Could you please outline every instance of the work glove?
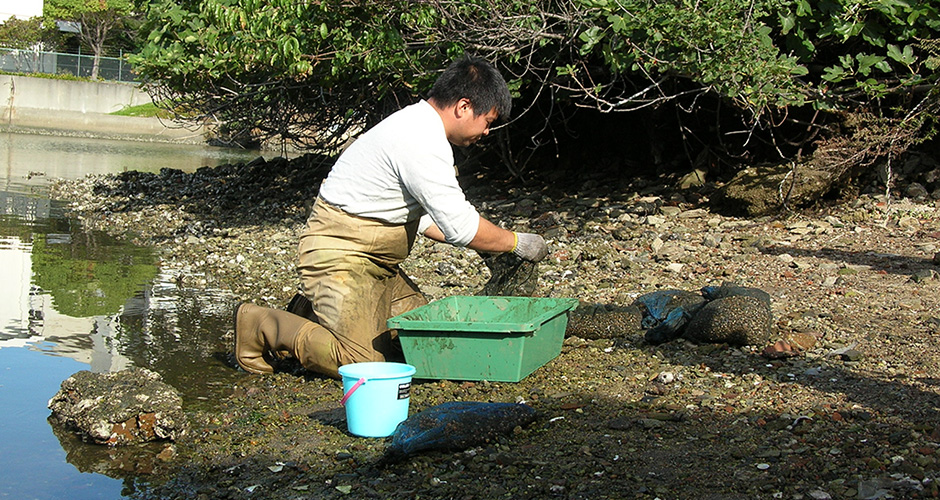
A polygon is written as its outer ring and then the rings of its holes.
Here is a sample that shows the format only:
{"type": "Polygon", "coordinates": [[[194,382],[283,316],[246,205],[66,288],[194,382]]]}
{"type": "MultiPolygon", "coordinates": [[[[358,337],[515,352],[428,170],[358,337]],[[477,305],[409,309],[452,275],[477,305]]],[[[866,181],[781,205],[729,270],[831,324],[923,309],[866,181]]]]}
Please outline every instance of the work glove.
{"type": "Polygon", "coordinates": [[[548,248],[543,238],[539,235],[531,233],[514,233],[516,240],[515,244],[511,252],[521,258],[528,261],[535,262],[540,261],[546,257],[548,253],[548,248]]]}

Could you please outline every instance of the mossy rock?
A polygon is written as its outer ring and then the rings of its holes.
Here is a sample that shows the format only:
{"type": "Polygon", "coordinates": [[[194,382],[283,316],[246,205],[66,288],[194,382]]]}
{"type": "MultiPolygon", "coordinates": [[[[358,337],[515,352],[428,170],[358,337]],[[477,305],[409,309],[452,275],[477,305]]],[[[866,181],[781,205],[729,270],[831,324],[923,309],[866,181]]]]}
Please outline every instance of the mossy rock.
{"type": "Polygon", "coordinates": [[[742,170],[730,181],[719,189],[712,198],[712,204],[715,209],[735,212],[754,217],[774,214],[782,208],[784,197],[790,207],[806,206],[815,202],[831,190],[834,180],[829,172],[799,166],[794,170],[791,164],[750,167],[742,170]]]}

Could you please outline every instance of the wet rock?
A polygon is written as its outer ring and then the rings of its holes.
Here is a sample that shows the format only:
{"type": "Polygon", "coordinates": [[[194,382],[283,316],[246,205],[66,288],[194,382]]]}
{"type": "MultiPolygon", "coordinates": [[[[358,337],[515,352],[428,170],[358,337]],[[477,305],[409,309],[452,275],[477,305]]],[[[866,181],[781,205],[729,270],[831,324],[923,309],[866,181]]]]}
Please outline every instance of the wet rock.
{"type": "Polygon", "coordinates": [[[769,342],[771,334],[772,313],[769,306],[761,300],[750,296],[739,295],[726,297],[709,302],[697,312],[686,327],[684,337],[697,342],[716,343],[727,343],[733,345],[760,345],[769,342]]]}
{"type": "Polygon", "coordinates": [[[61,383],[60,389],[48,404],[53,419],[67,428],[78,432],[83,440],[99,444],[122,445],[166,439],[174,440],[185,432],[185,419],[182,409],[182,398],[174,388],[163,382],[159,374],[143,368],[135,368],[118,372],[101,374],[84,371],[77,372],[61,383]]]}
{"type": "Polygon", "coordinates": [[[57,424],[54,417],[50,417],[50,427],[66,455],[67,462],[83,473],[102,474],[114,479],[122,480],[131,475],[151,475],[163,464],[173,459],[178,452],[173,442],[163,441],[131,446],[95,446],[85,442],[71,430],[57,424]]]}

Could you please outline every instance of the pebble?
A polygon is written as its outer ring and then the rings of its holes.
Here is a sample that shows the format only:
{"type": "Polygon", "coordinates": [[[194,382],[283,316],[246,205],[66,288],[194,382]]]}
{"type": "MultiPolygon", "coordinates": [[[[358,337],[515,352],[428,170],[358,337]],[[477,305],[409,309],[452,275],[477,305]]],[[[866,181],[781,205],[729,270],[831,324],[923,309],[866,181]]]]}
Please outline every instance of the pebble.
{"type": "Polygon", "coordinates": [[[672,264],[668,264],[665,268],[666,271],[672,273],[677,273],[681,272],[684,266],[684,264],[680,263],[670,263],[672,264]]]}
{"type": "Polygon", "coordinates": [[[861,359],[863,355],[862,352],[856,349],[849,349],[842,352],[839,356],[841,360],[848,361],[857,361],[861,359]]]}

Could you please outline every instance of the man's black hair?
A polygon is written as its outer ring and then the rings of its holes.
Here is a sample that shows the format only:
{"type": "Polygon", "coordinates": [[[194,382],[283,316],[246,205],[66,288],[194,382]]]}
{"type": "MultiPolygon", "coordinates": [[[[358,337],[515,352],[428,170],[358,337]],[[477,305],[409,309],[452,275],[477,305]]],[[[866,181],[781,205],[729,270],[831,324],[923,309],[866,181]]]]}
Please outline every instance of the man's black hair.
{"type": "Polygon", "coordinates": [[[496,68],[484,59],[469,56],[465,56],[451,63],[436,81],[429,92],[428,97],[434,99],[440,106],[449,106],[454,104],[464,97],[470,101],[475,116],[487,113],[492,109],[496,109],[500,120],[508,119],[511,109],[511,97],[507,84],[496,68]]]}

